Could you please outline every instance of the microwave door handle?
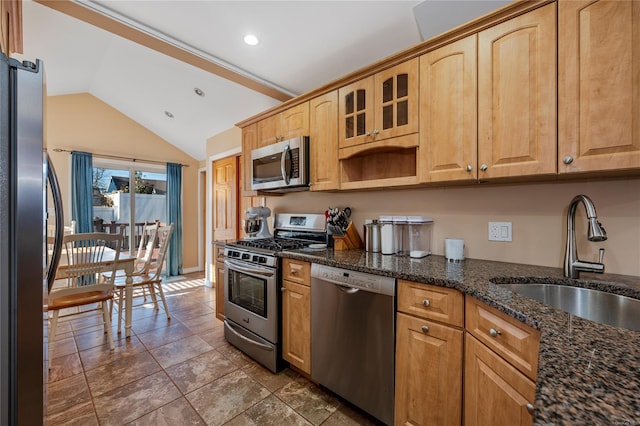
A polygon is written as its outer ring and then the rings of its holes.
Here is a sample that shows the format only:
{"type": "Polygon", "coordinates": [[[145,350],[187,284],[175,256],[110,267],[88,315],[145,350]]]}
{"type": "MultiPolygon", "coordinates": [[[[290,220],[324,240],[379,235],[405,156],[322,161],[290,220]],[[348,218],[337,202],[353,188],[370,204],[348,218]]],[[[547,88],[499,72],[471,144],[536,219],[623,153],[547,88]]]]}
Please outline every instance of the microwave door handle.
{"type": "Polygon", "coordinates": [[[286,145],[282,153],[281,160],[281,171],[282,177],[286,185],[289,185],[290,180],[289,179],[289,175],[286,170],[286,166],[287,160],[289,156],[290,149],[289,145],[286,145]]]}

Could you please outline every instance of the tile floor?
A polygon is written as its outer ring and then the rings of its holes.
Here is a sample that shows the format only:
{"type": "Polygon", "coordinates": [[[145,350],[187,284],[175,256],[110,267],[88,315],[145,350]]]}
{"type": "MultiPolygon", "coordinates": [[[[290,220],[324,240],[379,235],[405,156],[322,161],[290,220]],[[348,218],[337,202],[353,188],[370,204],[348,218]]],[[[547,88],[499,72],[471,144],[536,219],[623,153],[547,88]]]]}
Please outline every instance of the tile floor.
{"type": "Polygon", "coordinates": [[[290,369],[273,374],[227,343],[224,338],[222,322],[215,318],[215,291],[204,286],[202,274],[193,274],[182,280],[165,283],[164,288],[172,318],[167,321],[164,311],[156,312],[148,305],[134,308],[131,339],[125,339],[114,331],[115,351],[109,352],[102,326],[90,326],[98,321],[98,313],[85,313],[60,320],[47,387],[48,397],[47,425],[269,425],[377,425],[377,421],[328,391],[320,388],[290,369]]]}

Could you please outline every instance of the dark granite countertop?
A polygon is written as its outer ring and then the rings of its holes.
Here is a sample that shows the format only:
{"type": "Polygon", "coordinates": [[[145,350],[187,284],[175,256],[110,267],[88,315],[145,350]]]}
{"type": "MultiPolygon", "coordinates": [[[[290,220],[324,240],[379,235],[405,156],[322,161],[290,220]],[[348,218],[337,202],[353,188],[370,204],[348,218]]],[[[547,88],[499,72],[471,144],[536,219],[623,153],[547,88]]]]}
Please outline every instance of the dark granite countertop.
{"type": "Polygon", "coordinates": [[[541,331],[541,335],[534,421],[537,425],[640,425],[640,333],[597,323],[569,314],[520,295],[495,284],[514,281],[526,283],[539,282],[564,284],[606,291],[640,299],[640,277],[609,274],[582,274],[579,280],[564,278],[562,269],[473,259],[466,259],[460,263],[449,263],[443,256],[431,256],[421,259],[381,255],[357,250],[343,251],[303,249],[281,252],[280,256],[349,269],[459,289],[541,331]]]}

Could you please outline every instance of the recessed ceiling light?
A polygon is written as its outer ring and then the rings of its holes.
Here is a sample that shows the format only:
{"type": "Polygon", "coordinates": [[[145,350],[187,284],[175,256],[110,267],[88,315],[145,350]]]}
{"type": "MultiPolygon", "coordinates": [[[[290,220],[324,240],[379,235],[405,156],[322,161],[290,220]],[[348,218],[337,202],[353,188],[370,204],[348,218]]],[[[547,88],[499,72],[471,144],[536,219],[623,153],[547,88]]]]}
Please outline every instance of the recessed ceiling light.
{"type": "Polygon", "coordinates": [[[174,118],[174,115],[169,111],[165,111],[164,113],[167,117],[172,118],[174,118]]]}
{"type": "Polygon", "coordinates": [[[194,93],[201,97],[204,97],[205,95],[204,91],[201,89],[196,87],[195,89],[194,87],[194,93]]]}
{"type": "Polygon", "coordinates": [[[258,38],[255,36],[251,34],[248,34],[244,36],[244,41],[247,45],[254,46],[258,44],[259,42],[258,38]]]}

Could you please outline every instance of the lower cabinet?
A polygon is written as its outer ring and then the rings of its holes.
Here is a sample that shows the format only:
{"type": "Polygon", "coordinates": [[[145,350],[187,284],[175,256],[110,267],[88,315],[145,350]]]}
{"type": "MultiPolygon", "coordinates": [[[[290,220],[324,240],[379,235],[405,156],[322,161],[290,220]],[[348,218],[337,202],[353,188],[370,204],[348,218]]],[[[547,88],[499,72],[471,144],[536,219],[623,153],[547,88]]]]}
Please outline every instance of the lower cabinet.
{"type": "Polygon", "coordinates": [[[284,259],[283,264],[282,309],[282,344],[283,358],[300,371],[310,375],[311,371],[310,296],[310,264],[306,262],[284,259]]]}
{"type": "Polygon", "coordinates": [[[492,425],[499,426],[532,425],[532,403],[535,397],[535,383],[512,366],[467,332],[465,342],[465,425],[492,425]]]}
{"type": "Polygon", "coordinates": [[[398,285],[398,310],[396,328],[395,425],[460,425],[462,416],[462,395],[463,341],[464,333],[462,329],[464,300],[462,294],[457,290],[399,280],[398,285]]]}

